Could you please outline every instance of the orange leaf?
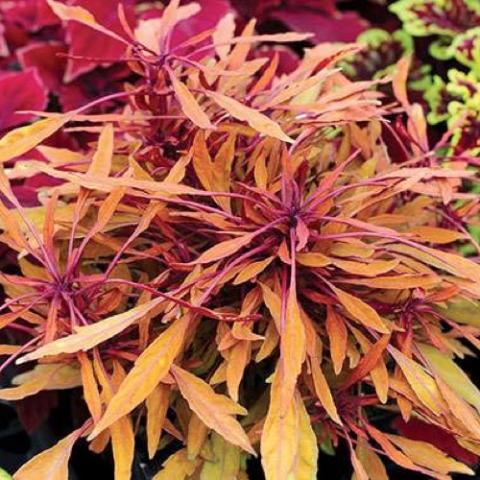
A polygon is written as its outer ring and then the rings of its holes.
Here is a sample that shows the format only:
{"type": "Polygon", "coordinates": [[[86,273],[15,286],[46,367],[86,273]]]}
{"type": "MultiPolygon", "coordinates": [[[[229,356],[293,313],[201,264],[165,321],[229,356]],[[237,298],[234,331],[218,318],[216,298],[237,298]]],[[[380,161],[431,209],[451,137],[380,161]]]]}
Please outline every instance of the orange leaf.
{"type": "Polygon", "coordinates": [[[98,142],[98,146],[87,172],[88,175],[103,177],[108,177],[110,173],[114,148],[114,130],[111,123],[107,123],[100,134],[98,142]]]}
{"type": "Polygon", "coordinates": [[[193,411],[188,424],[187,447],[187,454],[190,461],[196,459],[205,443],[209,432],[209,428],[205,424],[193,411]]]}
{"type": "Polygon", "coordinates": [[[435,243],[440,244],[445,244],[457,241],[458,240],[465,239],[465,234],[455,231],[437,227],[423,226],[417,226],[410,229],[410,233],[415,233],[422,241],[435,243]]]}
{"type": "Polygon", "coordinates": [[[147,412],[146,421],[146,425],[147,443],[149,459],[153,458],[157,450],[160,441],[161,433],[169,405],[171,386],[161,383],[146,397],[146,408],[147,412]]]}
{"type": "Polygon", "coordinates": [[[68,467],[68,463],[73,446],[83,432],[83,427],[74,431],[51,448],[43,451],[34,457],[21,467],[13,476],[14,480],[69,480],[68,467]]]}
{"type": "Polygon", "coordinates": [[[474,472],[467,466],[449,457],[443,452],[429,443],[413,440],[395,435],[390,434],[386,436],[397,446],[416,464],[444,475],[451,473],[460,473],[474,476],[474,472]]]}
{"type": "Polygon", "coordinates": [[[280,342],[281,358],[281,394],[280,407],[281,413],[285,412],[291,402],[296,386],[297,378],[301,371],[302,365],[305,359],[306,341],[305,327],[302,320],[296,294],[295,287],[289,290],[286,308],[285,323],[284,327],[280,334],[281,338],[280,342]]]}
{"type": "Polygon", "coordinates": [[[226,374],[227,387],[229,395],[234,401],[238,402],[238,392],[240,383],[243,377],[244,372],[250,359],[251,342],[244,340],[239,340],[233,347],[229,349],[228,356],[228,360],[226,374]]]}
{"type": "Polygon", "coordinates": [[[370,263],[364,263],[345,260],[333,259],[332,262],[335,266],[351,274],[370,277],[377,277],[377,276],[388,272],[398,266],[400,262],[398,259],[386,261],[382,260],[377,260],[370,263]]]}
{"type": "Polygon", "coordinates": [[[203,129],[213,129],[214,127],[211,123],[209,118],[202,109],[193,95],[187,87],[179,80],[178,80],[173,72],[169,71],[169,75],[177,98],[183,112],[194,124],[203,129]]]}
{"type": "Polygon", "coordinates": [[[238,274],[233,282],[233,285],[238,285],[247,281],[255,278],[267,268],[269,264],[273,261],[274,257],[269,257],[265,259],[255,262],[253,262],[248,265],[238,274]]]}
{"type": "Polygon", "coordinates": [[[332,306],[327,306],[326,328],[330,344],[330,353],[332,360],[335,373],[338,375],[342,369],[343,363],[345,359],[347,348],[348,333],[342,317],[336,313],[332,306]]]}
{"type": "Polygon", "coordinates": [[[35,366],[33,370],[20,374],[13,378],[12,383],[19,386],[8,388],[0,389],[0,399],[11,401],[19,400],[29,396],[34,395],[43,390],[57,390],[74,388],[81,385],[80,371],[67,364],[59,364],[52,363],[50,364],[40,364],[35,366]]]}
{"type": "Polygon", "coordinates": [[[0,163],[6,162],[27,152],[35,147],[58,130],[72,119],[76,112],[70,112],[55,118],[47,118],[26,126],[20,127],[10,131],[0,139],[0,163]]]}
{"type": "Polygon", "coordinates": [[[85,326],[77,327],[76,333],[54,341],[41,347],[33,352],[26,355],[17,360],[17,363],[23,363],[46,356],[64,353],[74,353],[82,350],[86,351],[116,335],[144,316],[164,300],[160,298],[158,298],[137,306],[126,312],[121,313],[95,323],[85,326]]]}
{"type": "Polygon", "coordinates": [[[80,352],[76,355],[79,361],[83,387],[85,401],[95,423],[99,420],[102,413],[102,406],[99,392],[92,365],[87,355],[84,352],[80,352]]]}
{"type": "Polygon", "coordinates": [[[155,388],[167,374],[173,361],[178,354],[183,344],[185,332],[189,324],[189,317],[185,316],[177,320],[163,332],[143,351],[109,403],[103,416],[94,429],[89,438],[93,438],[106,428],[113,424],[117,420],[130,412],[140,404],[155,388]]]}
{"type": "Polygon", "coordinates": [[[292,478],[305,479],[316,478],[317,463],[316,459],[318,454],[316,438],[311,427],[309,418],[302,400],[298,392],[294,392],[289,405],[285,411],[281,414],[282,379],[278,368],[273,377],[271,388],[269,409],[263,426],[261,440],[261,456],[264,473],[267,480],[282,480],[292,478]]]}
{"type": "Polygon", "coordinates": [[[373,345],[367,353],[360,361],[355,368],[349,375],[342,386],[344,389],[348,388],[369,374],[373,370],[380,360],[390,340],[390,335],[384,335],[373,345]]]}
{"type": "Polygon", "coordinates": [[[233,117],[241,121],[245,121],[255,130],[267,136],[270,136],[286,142],[292,143],[293,139],[286,135],[278,124],[265,115],[256,110],[246,106],[234,99],[213,91],[205,91],[205,93],[215,101],[218,105],[226,110],[233,117]]]}
{"type": "Polygon", "coordinates": [[[312,358],[310,363],[312,376],[314,384],[315,391],[322,405],[330,418],[340,425],[343,425],[337,411],[331,391],[328,383],[319,364],[318,359],[312,358]]]}
{"type": "Polygon", "coordinates": [[[370,306],[358,298],[344,291],[332,286],[333,290],[344,307],[350,314],[355,319],[367,327],[372,328],[381,333],[389,333],[389,331],[376,311],[370,306]]]}
{"type": "Polygon", "coordinates": [[[435,382],[431,376],[427,374],[427,373],[423,367],[392,346],[390,346],[388,350],[398,364],[409,384],[421,402],[430,410],[435,414],[438,415],[444,410],[444,407],[442,399],[435,382]]]}
{"type": "Polygon", "coordinates": [[[239,446],[255,456],[255,452],[250,443],[247,436],[239,423],[233,416],[237,414],[246,415],[245,409],[227,397],[216,393],[206,382],[175,365],[172,365],[172,372],[182,395],[187,401],[190,407],[207,426],[214,430],[226,440],[235,445],[239,446]]]}
{"type": "Polygon", "coordinates": [[[296,260],[299,264],[310,267],[322,267],[327,266],[332,263],[332,260],[326,256],[320,253],[316,252],[307,252],[305,253],[298,253],[296,256],[296,260]]]}
{"type": "MultiPolygon", "coordinates": [[[[114,463],[114,474],[115,480],[131,480],[133,463],[135,448],[135,437],[133,427],[132,419],[127,416],[120,418],[110,426],[111,440],[114,463]]],[[[117,392],[125,377],[125,372],[118,362],[114,360],[114,370],[111,379],[113,390],[117,392]]]]}
{"type": "Polygon", "coordinates": [[[248,234],[218,243],[218,244],[212,247],[203,253],[194,261],[189,264],[194,264],[209,263],[229,256],[235,253],[243,247],[249,244],[255,236],[255,233],[248,233],[248,234]]]}

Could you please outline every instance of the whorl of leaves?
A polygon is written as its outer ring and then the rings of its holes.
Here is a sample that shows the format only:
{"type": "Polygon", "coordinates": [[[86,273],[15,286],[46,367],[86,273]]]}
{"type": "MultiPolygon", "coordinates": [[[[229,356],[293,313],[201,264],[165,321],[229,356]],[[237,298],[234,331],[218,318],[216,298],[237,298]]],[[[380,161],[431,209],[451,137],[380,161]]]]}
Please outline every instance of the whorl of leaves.
{"type": "Polygon", "coordinates": [[[480,332],[480,265],[455,253],[458,246],[472,241],[464,225],[478,217],[478,196],[463,189],[475,173],[464,159],[444,159],[436,153],[449,138],[430,146],[422,109],[407,99],[408,58],[401,59],[391,76],[374,81],[351,82],[334,65],[359,47],[322,44],[305,52],[304,59],[290,75],[276,75],[278,58],[250,57],[258,42],[287,42],[305,39],[300,34],[256,35],[252,22],[235,38],[230,18],[179,45],[171,42],[174,25],[195,15],[197,7],[172,1],[160,19],[141,20],[135,31],[120,35],[99,24],[88,11],[49,0],[50,7],[64,21],[74,21],[125,44],[129,67],[139,79],[124,86],[125,108],[107,114],[88,114],[92,104],[64,114],[45,114],[41,121],[13,130],[0,140],[1,245],[14,261],[0,279],[7,297],[1,309],[0,325],[18,344],[0,345],[0,353],[9,355],[3,365],[28,362],[28,370],[14,378],[12,387],[0,390],[0,399],[16,401],[42,391],[81,387],[89,415],[80,428],[24,465],[13,477],[17,480],[68,480],[68,457],[75,442],[85,436],[94,452],[102,452],[111,442],[117,480],[130,479],[136,436],[146,435],[150,458],[160,449],[174,450],[154,479],[247,479],[245,459],[259,454],[267,480],[315,479],[318,451],[346,442],[357,480],[387,479],[383,456],[402,467],[442,480],[452,472],[473,473],[470,468],[429,443],[381,431],[376,418],[394,413],[430,424],[476,455],[480,452],[480,393],[454,361],[478,349],[480,332]],[[61,129],[72,134],[85,132],[95,138],[81,151],[40,144],[61,129]],[[13,186],[38,177],[40,206],[24,207],[13,192],[13,186]],[[382,105],[375,83],[392,81],[397,105],[382,105]]]}

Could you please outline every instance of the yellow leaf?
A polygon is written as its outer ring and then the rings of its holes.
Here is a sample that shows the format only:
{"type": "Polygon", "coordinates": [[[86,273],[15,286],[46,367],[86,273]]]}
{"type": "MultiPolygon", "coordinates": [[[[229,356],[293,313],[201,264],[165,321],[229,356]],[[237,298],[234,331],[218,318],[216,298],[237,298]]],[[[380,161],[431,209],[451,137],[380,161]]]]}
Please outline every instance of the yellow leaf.
{"type": "Polygon", "coordinates": [[[296,259],[297,263],[305,266],[312,267],[323,267],[328,265],[332,263],[332,260],[326,256],[320,253],[316,252],[309,252],[305,253],[301,253],[297,254],[296,259]]]}
{"type": "Polygon", "coordinates": [[[436,307],[437,311],[444,317],[459,323],[470,325],[474,327],[480,328],[480,303],[470,300],[461,299],[454,302],[449,302],[446,307],[436,307]]]}
{"type": "Polygon", "coordinates": [[[293,470],[290,475],[291,480],[313,480],[317,478],[318,450],[317,438],[311,424],[310,418],[300,395],[297,391],[295,397],[298,419],[298,451],[293,470]]]}
{"type": "Polygon", "coordinates": [[[97,383],[95,378],[92,364],[87,356],[84,352],[80,352],[76,355],[79,361],[85,401],[92,417],[95,423],[99,420],[102,412],[102,405],[97,383]]]}
{"type": "Polygon", "coordinates": [[[238,478],[240,467],[240,448],[225,441],[222,437],[213,432],[211,441],[213,449],[214,458],[211,460],[206,460],[200,474],[200,480],[233,480],[238,478]]]}
{"type": "Polygon", "coordinates": [[[374,277],[388,272],[398,266],[400,262],[398,259],[386,261],[382,260],[377,260],[370,263],[364,263],[345,260],[333,259],[332,262],[335,266],[351,274],[370,277],[374,277]]]}
{"type": "Polygon", "coordinates": [[[271,388],[269,409],[263,426],[261,440],[261,460],[266,480],[287,480],[295,465],[295,460],[298,453],[299,433],[299,421],[296,401],[293,396],[287,409],[282,414],[280,410],[280,405],[282,386],[282,380],[278,368],[274,375],[271,388]]]}
{"type": "Polygon", "coordinates": [[[214,127],[211,123],[209,118],[199,105],[196,99],[190,91],[181,81],[177,79],[174,73],[170,71],[170,79],[177,98],[183,112],[194,124],[203,129],[213,129],[214,127]]]}
{"type": "Polygon", "coordinates": [[[265,115],[256,110],[246,106],[234,99],[213,91],[208,91],[204,92],[210,97],[221,107],[225,109],[231,116],[241,121],[245,121],[255,130],[265,135],[273,137],[286,142],[292,143],[293,139],[286,135],[278,124],[265,115]]]}
{"type": "Polygon", "coordinates": [[[234,401],[238,402],[238,392],[240,383],[242,379],[246,367],[250,359],[250,353],[251,341],[240,340],[230,349],[229,349],[226,373],[227,389],[230,396],[234,401]]]}
{"type": "Polygon", "coordinates": [[[465,373],[448,355],[441,352],[436,348],[425,344],[419,344],[418,347],[423,356],[427,359],[429,365],[438,376],[462,398],[472,405],[480,412],[480,391],[468,377],[465,373]]]}
{"type": "Polygon", "coordinates": [[[344,291],[332,286],[333,291],[337,295],[338,299],[352,317],[367,327],[373,328],[375,330],[382,333],[389,333],[389,331],[376,311],[370,306],[358,298],[344,291]]]}
{"type": "Polygon", "coordinates": [[[443,411],[443,404],[440,393],[432,377],[428,375],[424,368],[420,365],[406,356],[391,345],[388,350],[398,364],[409,384],[421,402],[430,410],[435,414],[438,415],[443,411]]]}
{"type": "Polygon", "coordinates": [[[255,452],[250,443],[247,436],[241,426],[233,415],[246,413],[245,409],[227,397],[216,393],[206,382],[175,365],[172,365],[172,372],[182,395],[187,401],[190,407],[207,426],[215,431],[232,444],[237,445],[255,456],[255,452]]]}
{"type": "Polygon", "coordinates": [[[310,419],[304,405],[301,397],[296,390],[290,404],[283,415],[280,410],[282,381],[278,368],[274,375],[271,388],[270,403],[266,419],[262,430],[261,443],[262,466],[267,480],[312,480],[316,478],[318,449],[316,437],[311,426],[310,419]]]}
{"type": "Polygon", "coordinates": [[[177,320],[163,332],[143,351],[111,400],[103,416],[94,429],[89,438],[93,438],[106,428],[113,424],[117,420],[130,412],[140,404],[154,389],[167,374],[173,361],[178,354],[183,344],[185,332],[189,324],[189,317],[185,316],[177,320]]]}
{"type": "Polygon", "coordinates": [[[146,408],[147,412],[146,421],[147,446],[149,457],[149,459],[152,459],[157,451],[160,440],[162,428],[164,423],[169,405],[171,386],[161,383],[146,397],[146,408]]]}
{"type": "Polygon", "coordinates": [[[189,460],[187,456],[186,449],[182,449],[169,456],[162,466],[162,470],[155,475],[152,480],[186,480],[186,478],[193,474],[196,468],[198,461],[196,460],[189,460]]]}
{"type": "MultiPolygon", "coordinates": [[[[132,420],[129,416],[123,416],[110,426],[111,439],[114,462],[114,474],[115,480],[131,480],[132,472],[132,467],[135,449],[135,438],[132,420]]],[[[113,391],[118,391],[119,387],[122,383],[125,377],[125,373],[120,365],[118,361],[114,361],[114,371],[111,379],[113,391]]]]}
{"type": "Polygon", "coordinates": [[[112,316],[106,319],[90,325],[78,327],[75,333],[64,338],[59,339],[43,346],[31,353],[20,358],[16,363],[23,363],[46,356],[64,353],[74,353],[82,350],[85,351],[90,349],[102,342],[116,335],[124,330],[133,323],[141,318],[163,301],[160,297],[137,306],[126,312],[112,316]]]}
{"type": "Polygon", "coordinates": [[[432,445],[428,443],[409,439],[395,435],[390,434],[386,436],[397,446],[416,464],[429,469],[440,474],[459,473],[474,475],[474,473],[470,468],[448,456],[443,452],[432,445]]]}
{"type": "Polygon", "coordinates": [[[43,390],[58,390],[74,388],[82,384],[79,369],[66,364],[40,364],[35,366],[33,370],[20,374],[13,378],[12,383],[17,386],[0,390],[0,399],[12,401],[19,400],[37,393],[43,390]]]}
{"type": "Polygon", "coordinates": [[[207,438],[209,432],[209,428],[205,424],[193,411],[188,424],[187,445],[187,454],[189,460],[194,460],[199,454],[207,438]]]}
{"type": "Polygon", "coordinates": [[[341,420],[338,414],[329,385],[318,362],[318,359],[312,358],[311,361],[311,370],[315,391],[322,405],[330,418],[340,425],[342,424],[341,420]]]}
{"type": "Polygon", "coordinates": [[[27,152],[35,147],[58,130],[69,121],[74,116],[74,112],[54,118],[47,118],[26,126],[20,127],[10,131],[0,139],[0,163],[6,162],[27,152]]]}
{"type": "Polygon", "coordinates": [[[88,175],[103,177],[108,177],[110,173],[114,148],[114,131],[112,123],[107,123],[103,129],[99,137],[98,146],[87,172],[88,175]]]}
{"type": "MultiPolygon", "coordinates": [[[[356,452],[358,459],[363,466],[370,480],[389,480],[385,467],[379,456],[368,444],[365,440],[358,436],[357,443],[356,452]]],[[[352,480],[359,480],[359,478],[352,478],[352,480]]]]}
{"type": "Polygon", "coordinates": [[[281,372],[282,382],[280,408],[283,414],[291,403],[297,383],[297,378],[301,371],[303,363],[305,359],[306,341],[305,327],[301,315],[296,294],[295,287],[291,287],[289,292],[287,300],[284,330],[280,333],[281,367],[281,372]]]}
{"type": "Polygon", "coordinates": [[[68,463],[72,449],[76,441],[83,432],[83,428],[74,431],[51,448],[43,451],[34,457],[21,467],[13,476],[14,480],[69,480],[68,469],[68,463]]]}
{"type": "Polygon", "coordinates": [[[242,236],[221,242],[214,246],[209,249],[199,256],[193,263],[197,264],[202,263],[209,263],[226,257],[231,255],[250,243],[255,236],[254,232],[242,236]]]}
{"type": "Polygon", "coordinates": [[[238,285],[254,278],[255,278],[266,269],[271,262],[272,262],[274,257],[269,257],[265,259],[255,262],[253,262],[248,265],[238,274],[233,282],[234,285],[238,285]]]}

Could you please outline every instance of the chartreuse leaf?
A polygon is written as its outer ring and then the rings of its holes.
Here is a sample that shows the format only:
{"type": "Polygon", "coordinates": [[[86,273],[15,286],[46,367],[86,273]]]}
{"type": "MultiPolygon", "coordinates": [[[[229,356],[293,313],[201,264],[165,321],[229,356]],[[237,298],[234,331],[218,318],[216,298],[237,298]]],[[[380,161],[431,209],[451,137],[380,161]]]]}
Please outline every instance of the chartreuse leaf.
{"type": "Polygon", "coordinates": [[[0,480],[12,480],[12,478],[10,474],[9,474],[4,470],[0,468],[0,480]]]}
{"type": "Polygon", "coordinates": [[[418,347],[422,354],[427,360],[432,369],[444,380],[447,385],[455,391],[458,395],[476,408],[480,413],[480,391],[473,383],[464,372],[453,360],[450,356],[441,352],[436,348],[426,344],[419,344],[418,347]]]}
{"type": "Polygon", "coordinates": [[[480,328],[480,303],[476,301],[462,299],[449,302],[446,307],[440,306],[436,306],[436,309],[440,314],[449,319],[462,324],[470,325],[474,327],[480,328]]]}
{"type": "Polygon", "coordinates": [[[212,448],[214,456],[212,460],[205,461],[200,474],[200,480],[218,480],[233,479],[238,477],[240,469],[240,458],[241,451],[239,447],[231,444],[223,439],[220,435],[213,433],[211,437],[212,448]]]}

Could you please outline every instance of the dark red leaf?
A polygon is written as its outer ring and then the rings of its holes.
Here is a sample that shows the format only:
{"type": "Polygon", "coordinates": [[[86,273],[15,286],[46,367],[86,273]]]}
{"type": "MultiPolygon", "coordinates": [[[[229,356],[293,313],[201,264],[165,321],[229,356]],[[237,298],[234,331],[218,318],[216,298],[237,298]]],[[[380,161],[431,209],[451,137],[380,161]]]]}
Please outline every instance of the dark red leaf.
{"type": "Polygon", "coordinates": [[[63,72],[65,69],[66,59],[59,56],[58,54],[66,52],[66,47],[62,44],[58,42],[47,42],[45,43],[33,43],[22,48],[17,51],[17,55],[20,63],[23,69],[27,69],[31,67],[36,68],[39,76],[50,91],[56,92],[61,85],[63,72]]]}
{"type": "MultiPolygon", "coordinates": [[[[69,59],[64,76],[64,81],[69,82],[83,74],[90,71],[100,64],[111,64],[113,59],[120,59],[123,55],[126,48],[124,44],[116,40],[77,22],[68,22],[66,30],[67,34],[66,39],[69,44],[69,54],[76,56],[100,59],[98,62],[85,60],[69,59]]],[[[117,14],[118,0],[104,0],[100,2],[96,0],[75,0],[74,5],[82,7],[92,13],[98,23],[120,35],[125,36],[117,14]]],[[[132,27],[135,23],[132,1],[123,1],[128,22],[132,27]]]]}
{"type": "Polygon", "coordinates": [[[35,69],[30,69],[20,72],[4,73],[0,75],[0,90],[2,98],[0,113],[0,131],[28,121],[32,119],[34,115],[14,113],[20,110],[41,110],[45,108],[47,103],[47,90],[40,77],[35,69]]]}
{"type": "Polygon", "coordinates": [[[315,35],[314,39],[315,43],[340,41],[347,42],[355,41],[358,35],[368,27],[367,22],[360,17],[354,12],[349,12],[343,13],[333,16],[328,16],[305,9],[293,8],[284,8],[274,12],[272,16],[284,23],[293,30],[301,32],[309,32],[315,35]]]}
{"type": "Polygon", "coordinates": [[[474,454],[466,450],[459,445],[453,436],[444,430],[434,425],[428,424],[420,420],[413,419],[406,423],[399,416],[392,425],[404,436],[413,440],[424,441],[433,445],[460,461],[467,464],[472,465],[476,464],[477,458],[474,454]]]}

